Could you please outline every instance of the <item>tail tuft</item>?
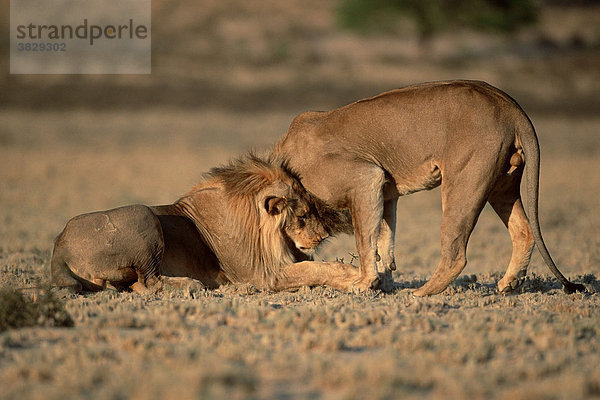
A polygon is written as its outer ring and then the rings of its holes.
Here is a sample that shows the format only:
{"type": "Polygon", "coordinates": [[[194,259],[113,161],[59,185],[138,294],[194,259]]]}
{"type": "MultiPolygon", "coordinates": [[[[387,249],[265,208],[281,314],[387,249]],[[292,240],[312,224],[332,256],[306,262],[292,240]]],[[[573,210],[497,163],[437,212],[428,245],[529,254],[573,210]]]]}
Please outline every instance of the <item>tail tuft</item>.
{"type": "Polygon", "coordinates": [[[564,284],[563,288],[564,292],[568,294],[572,294],[576,292],[585,292],[587,291],[586,287],[582,284],[581,284],[569,282],[566,284],[564,284]]]}

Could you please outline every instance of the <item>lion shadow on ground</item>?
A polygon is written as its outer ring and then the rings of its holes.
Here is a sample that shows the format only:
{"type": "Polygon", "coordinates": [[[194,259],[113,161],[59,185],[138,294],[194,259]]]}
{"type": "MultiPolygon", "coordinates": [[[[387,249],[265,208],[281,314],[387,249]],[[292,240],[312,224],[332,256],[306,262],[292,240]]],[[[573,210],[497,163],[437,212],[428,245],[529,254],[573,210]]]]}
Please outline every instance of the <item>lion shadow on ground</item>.
{"type": "MultiPolygon", "coordinates": [[[[533,274],[527,277],[524,283],[518,291],[518,293],[546,293],[554,290],[558,290],[562,291],[563,287],[562,284],[552,277],[548,276],[541,276],[533,274]]],[[[597,277],[592,274],[586,274],[584,275],[578,275],[571,281],[582,283],[586,288],[585,294],[591,294],[600,292],[600,282],[597,277]]]]}
{"type": "MultiPolygon", "coordinates": [[[[445,294],[449,294],[464,293],[469,291],[478,293],[482,295],[488,295],[499,294],[497,287],[497,280],[500,279],[500,274],[492,274],[489,276],[479,276],[473,274],[460,276],[446,289],[445,294]]],[[[521,287],[511,294],[532,293],[546,293],[557,290],[562,291],[563,285],[553,277],[531,274],[525,280],[521,287]]],[[[586,294],[600,293],[600,280],[593,274],[577,275],[572,281],[583,283],[587,288],[586,294]]],[[[411,289],[417,289],[426,283],[428,279],[415,278],[404,280],[395,280],[394,287],[391,292],[394,293],[402,290],[411,289]]]]}
{"type": "MultiPolygon", "coordinates": [[[[448,294],[463,293],[469,291],[476,292],[485,295],[493,294],[496,290],[496,286],[495,283],[488,283],[479,280],[476,275],[472,274],[473,275],[465,275],[461,276],[451,283],[443,293],[448,294]]],[[[396,292],[402,290],[411,289],[409,290],[417,289],[424,285],[427,281],[427,279],[413,278],[414,279],[402,280],[394,282],[394,289],[391,291],[396,292]]]]}

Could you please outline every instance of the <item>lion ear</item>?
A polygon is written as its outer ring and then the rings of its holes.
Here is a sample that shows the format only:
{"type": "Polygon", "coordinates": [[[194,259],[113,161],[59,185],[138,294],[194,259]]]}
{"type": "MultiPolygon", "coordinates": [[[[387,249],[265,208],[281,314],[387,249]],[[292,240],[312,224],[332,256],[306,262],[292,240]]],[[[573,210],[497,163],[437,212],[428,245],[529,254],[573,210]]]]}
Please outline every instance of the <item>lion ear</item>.
{"type": "Polygon", "coordinates": [[[285,198],[270,196],[266,198],[264,206],[268,214],[274,216],[282,213],[287,204],[287,200],[285,198]]]}

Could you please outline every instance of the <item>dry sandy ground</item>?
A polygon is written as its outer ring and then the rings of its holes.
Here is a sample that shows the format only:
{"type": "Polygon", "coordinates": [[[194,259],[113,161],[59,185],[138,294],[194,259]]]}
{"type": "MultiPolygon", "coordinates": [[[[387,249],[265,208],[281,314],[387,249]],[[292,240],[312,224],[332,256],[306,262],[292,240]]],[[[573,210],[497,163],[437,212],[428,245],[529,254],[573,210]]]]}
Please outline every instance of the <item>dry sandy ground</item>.
{"type": "MultiPolygon", "coordinates": [[[[496,295],[495,286],[510,258],[510,243],[507,232],[488,206],[484,212],[469,244],[469,263],[464,274],[444,294],[425,299],[413,297],[410,289],[421,285],[433,271],[439,255],[440,190],[416,194],[400,200],[398,218],[396,292],[351,294],[320,288],[280,294],[259,292],[250,287],[225,287],[214,292],[192,287],[148,296],[113,291],[77,296],[59,292],[75,322],[74,328],[34,327],[0,333],[0,399],[240,398],[317,399],[344,398],[435,398],[568,399],[600,397],[600,269],[598,196],[600,187],[600,119],[533,115],[542,146],[541,221],[548,246],[565,274],[586,284],[591,293],[566,296],[535,254],[523,293],[509,296],[496,295]]],[[[47,279],[52,240],[74,214],[137,202],[156,204],[173,201],[198,179],[202,172],[250,146],[265,148],[284,132],[294,112],[234,113],[216,109],[191,112],[160,109],[133,111],[74,111],[64,112],[0,111],[0,285],[15,287],[34,286],[47,279]]],[[[321,258],[352,260],[353,238],[344,237],[334,240],[321,251],[321,258]]]]}

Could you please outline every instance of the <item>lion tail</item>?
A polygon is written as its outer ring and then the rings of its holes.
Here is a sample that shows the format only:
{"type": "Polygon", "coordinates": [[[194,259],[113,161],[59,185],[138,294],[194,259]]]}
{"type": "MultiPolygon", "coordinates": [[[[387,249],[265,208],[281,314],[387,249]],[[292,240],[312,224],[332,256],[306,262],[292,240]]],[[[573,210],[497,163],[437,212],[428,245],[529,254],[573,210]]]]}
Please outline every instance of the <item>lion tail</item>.
{"type": "Polygon", "coordinates": [[[518,138],[524,152],[527,199],[527,208],[530,225],[534,238],[535,243],[543,259],[550,270],[554,275],[563,285],[565,292],[570,294],[579,291],[586,291],[583,285],[570,282],[560,271],[554,262],[547,248],[543,239],[539,222],[538,208],[539,188],[540,154],[539,145],[533,124],[523,112],[523,114],[527,120],[526,126],[519,130],[518,138]]]}

